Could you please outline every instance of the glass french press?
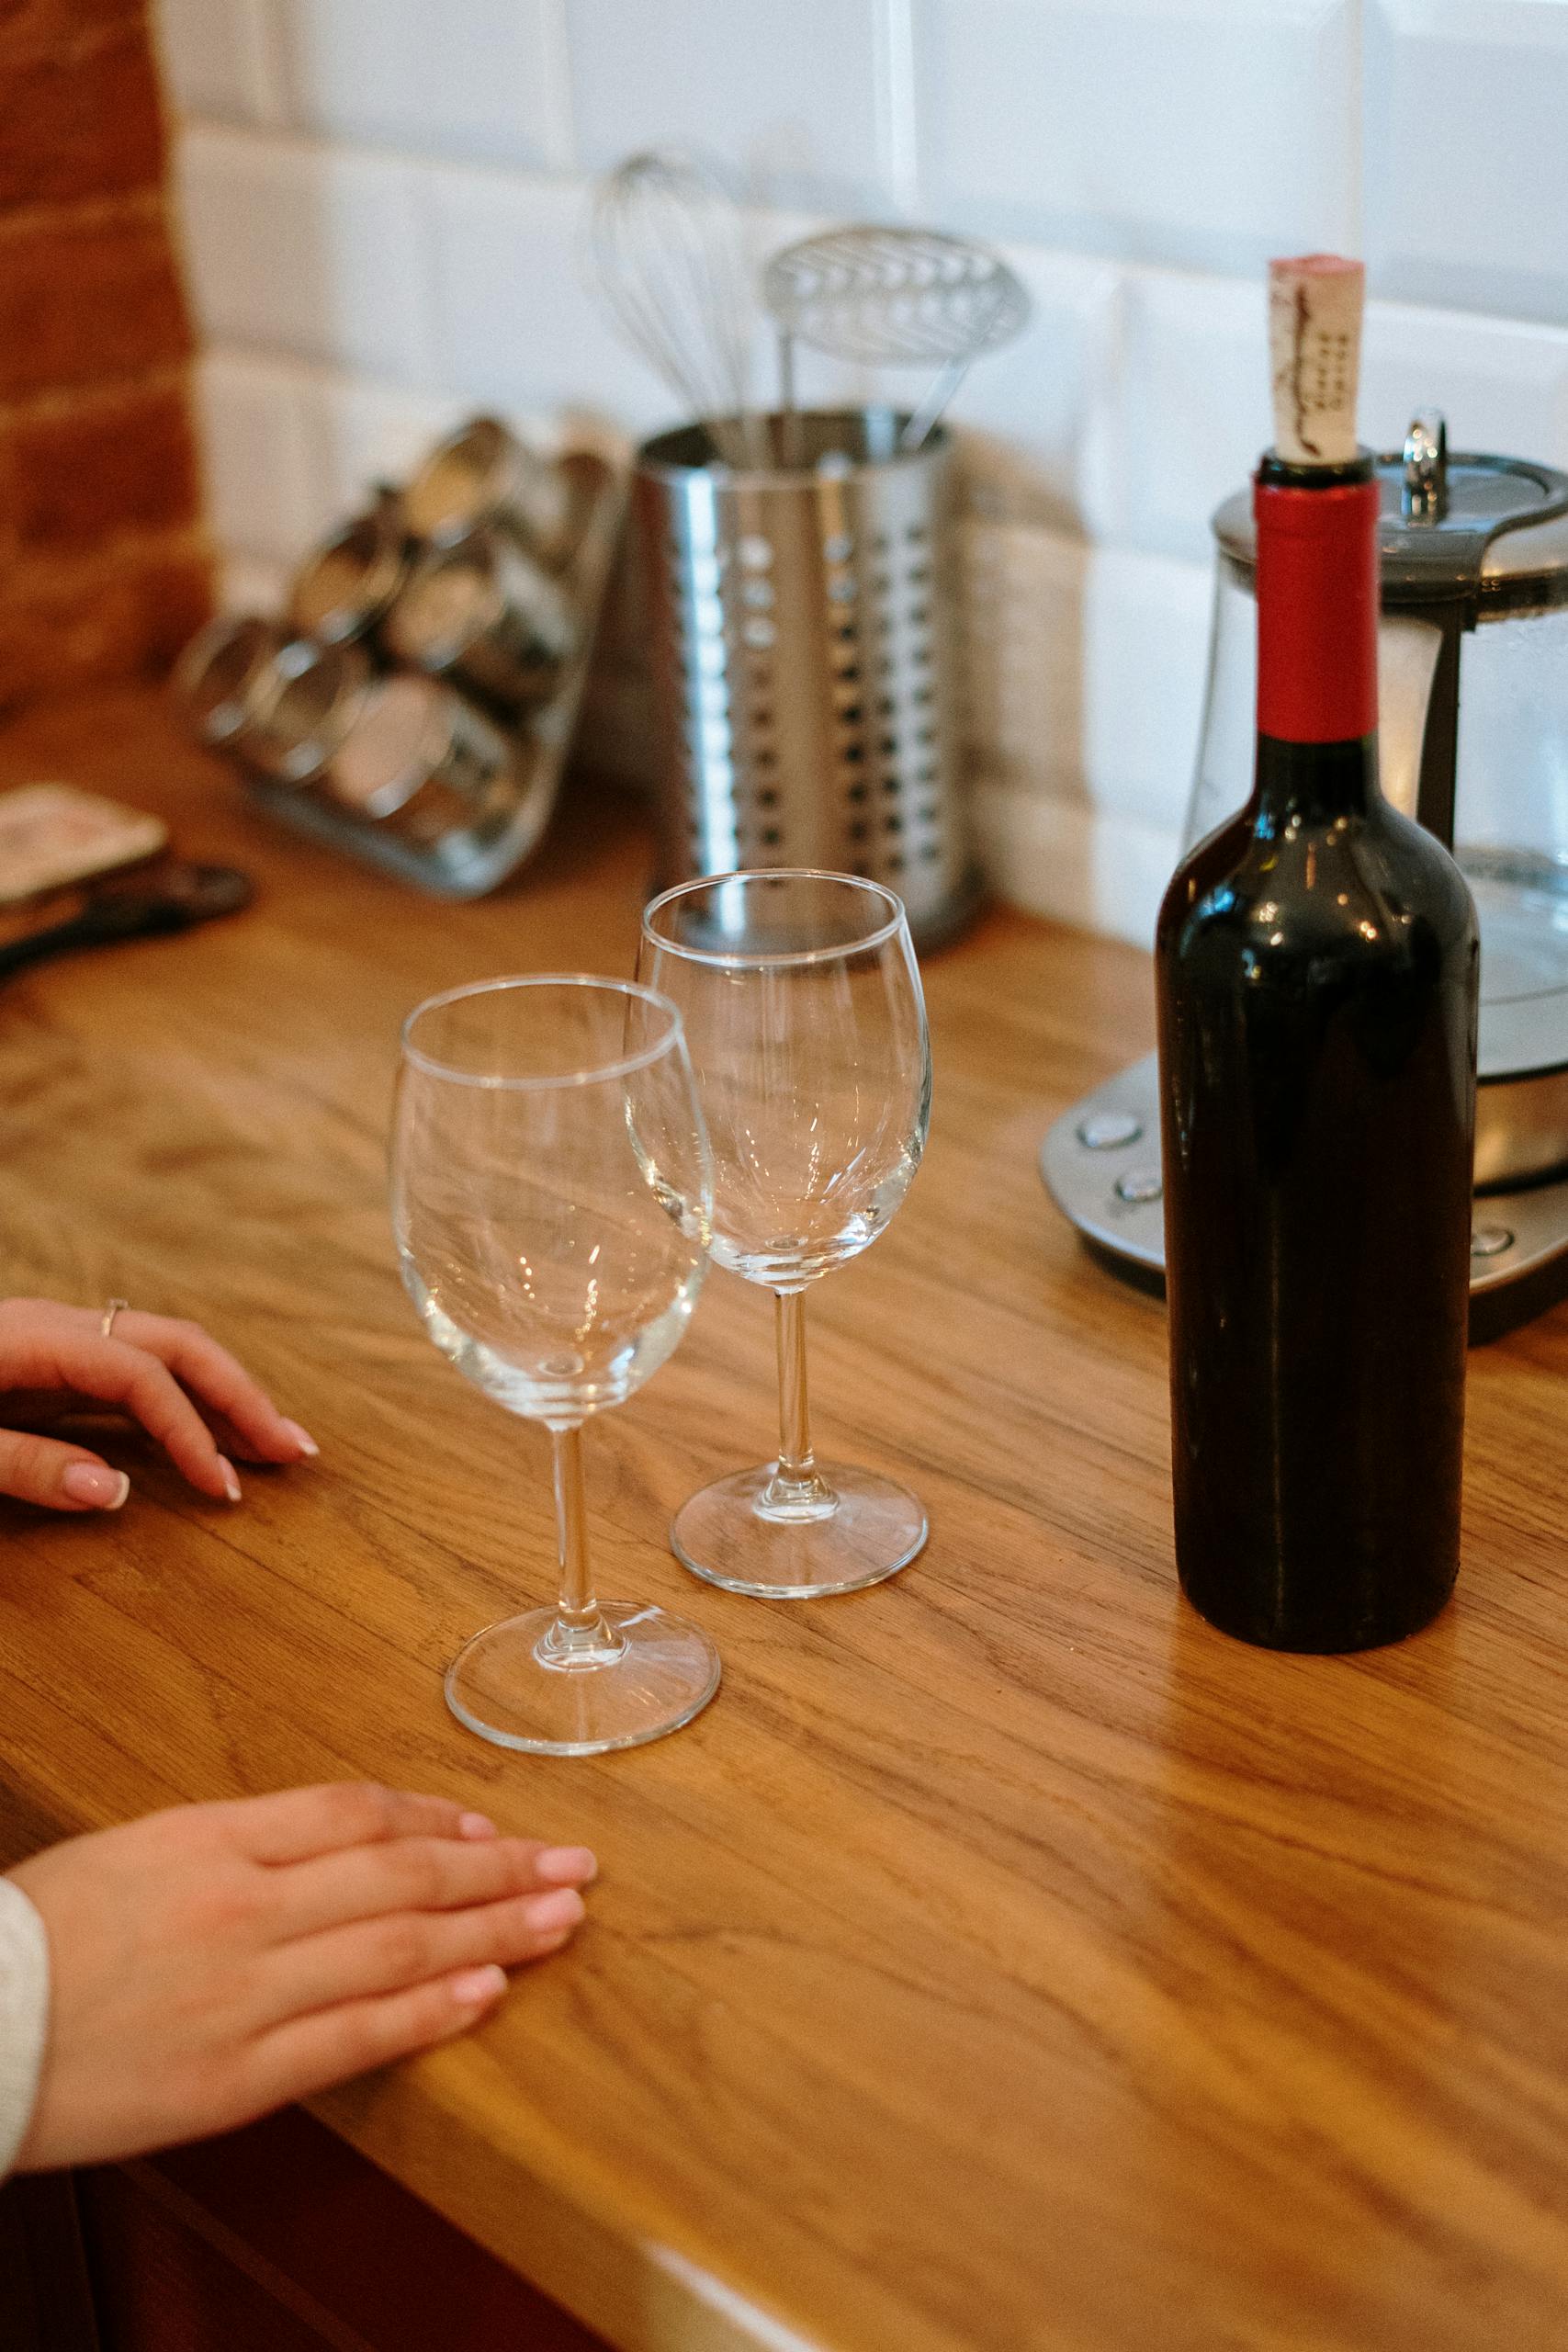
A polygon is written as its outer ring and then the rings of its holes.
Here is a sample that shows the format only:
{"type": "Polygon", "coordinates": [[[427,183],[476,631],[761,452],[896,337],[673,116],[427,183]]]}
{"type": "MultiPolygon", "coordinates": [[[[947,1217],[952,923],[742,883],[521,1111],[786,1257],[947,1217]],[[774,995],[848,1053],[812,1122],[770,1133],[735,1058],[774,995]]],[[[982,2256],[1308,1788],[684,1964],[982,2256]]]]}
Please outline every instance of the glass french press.
{"type": "MultiPolygon", "coordinates": [[[[1380,752],[1384,792],[1453,847],[1476,899],[1482,929],[1482,999],[1472,1274],[1472,1331],[1480,1336],[1519,1321],[1568,1291],[1568,476],[1540,463],[1491,455],[1449,455],[1444,418],[1427,411],[1413,421],[1403,452],[1381,457],[1380,752]]],[[[1048,1132],[1041,1163],[1052,1196],[1091,1245],[1133,1276],[1157,1284],[1164,1270],[1156,1059],[1150,1055],[1075,1105],[1048,1132]]],[[[1256,681],[1255,539],[1249,491],[1228,499],[1213,518],[1218,560],[1208,687],[1184,847],[1241,807],[1250,791],[1256,681]]]]}

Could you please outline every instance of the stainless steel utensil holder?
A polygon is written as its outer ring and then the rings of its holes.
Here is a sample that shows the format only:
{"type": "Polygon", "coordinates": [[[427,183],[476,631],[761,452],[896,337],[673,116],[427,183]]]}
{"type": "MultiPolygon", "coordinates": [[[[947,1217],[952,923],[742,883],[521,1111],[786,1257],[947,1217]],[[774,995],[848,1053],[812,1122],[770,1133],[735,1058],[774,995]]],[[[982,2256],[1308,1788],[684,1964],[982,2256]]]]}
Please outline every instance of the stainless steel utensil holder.
{"type": "Polygon", "coordinates": [[[930,944],[953,931],[978,898],[961,791],[950,441],[939,429],[916,454],[897,454],[901,415],[873,409],[769,418],[770,439],[789,465],[746,473],[720,465],[701,425],[662,434],[640,450],[633,492],[649,594],[649,653],[661,719],[660,774],[664,881],[757,865],[809,865],[861,874],[889,885],[904,898],[917,944],[930,944]]]}

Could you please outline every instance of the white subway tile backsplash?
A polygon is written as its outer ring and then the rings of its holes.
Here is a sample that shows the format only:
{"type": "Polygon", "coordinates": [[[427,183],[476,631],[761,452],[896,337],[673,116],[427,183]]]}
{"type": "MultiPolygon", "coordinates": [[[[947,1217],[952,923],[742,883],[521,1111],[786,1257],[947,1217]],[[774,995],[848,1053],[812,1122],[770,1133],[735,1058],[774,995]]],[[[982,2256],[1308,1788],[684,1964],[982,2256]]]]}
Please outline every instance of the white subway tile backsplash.
{"type": "MultiPolygon", "coordinates": [[[[1263,288],[1260,281],[1135,270],[1124,276],[1117,358],[1103,392],[1103,462],[1089,471],[1089,526],[1097,536],[1122,544],[1202,560],[1212,552],[1211,517],[1216,505],[1246,483],[1271,434],[1263,288]]],[[[1433,405],[1446,412],[1455,447],[1492,449],[1568,464],[1568,329],[1374,300],[1369,303],[1364,329],[1360,416],[1363,438],[1380,449],[1398,447],[1416,409],[1433,405]]]]}
{"type": "Polygon", "coordinates": [[[639,147],[677,142],[716,153],[739,168],[761,202],[886,210],[893,146],[884,107],[890,101],[878,39],[878,0],[568,0],[572,89],[581,158],[587,169],[601,170],[639,147]]]}
{"type": "Polygon", "coordinates": [[[1254,268],[1270,253],[1355,240],[1355,0],[915,0],[920,185],[926,213],[989,232],[1104,253],[1208,267],[1254,268]]]}
{"type": "Polygon", "coordinates": [[[295,126],[328,139],[397,148],[404,152],[537,168],[557,161],[556,121],[565,111],[565,91],[558,89],[549,27],[558,0],[276,0],[288,117],[295,126]]]}
{"type": "Polygon", "coordinates": [[[1082,797],[1084,787],[1085,612],[1092,552],[1086,543],[1025,524],[969,521],[963,532],[963,665],[965,736],[970,753],[997,784],[1027,793],[1082,797]]]}
{"type": "Polygon", "coordinates": [[[1416,410],[1435,405],[1447,415],[1451,446],[1467,450],[1487,450],[1568,465],[1568,329],[1374,300],[1369,305],[1364,332],[1362,436],[1382,448],[1399,447],[1416,410]]]}
{"type": "MultiPolygon", "coordinates": [[[[1114,381],[1120,290],[1118,273],[1111,265],[1035,248],[1008,247],[1004,257],[1024,283],[1032,305],[1030,322],[1016,342],[976,361],[953,401],[948,420],[969,435],[968,470],[971,481],[984,489],[987,512],[1052,523],[1060,529],[1081,529],[1088,511],[1103,502],[1102,477],[1110,458],[1103,427],[1107,399],[1114,381]]],[[[901,396],[921,396],[925,383],[904,371],[901,396]]]]}
{"type": "Polygon", "coordinates": [[[472,404],[455,395],[423,395],[357,378],[313,372],[299,390],[316,530],[367,503],[378,484],[405,482],[429,449],[470,413],[472,404]]]}
{"type": "Polygon", "coordinates": [[[1090,798],[1098,807],[1157,830],[1180,830],[1190,788],[1205,674],[1212,583],[1207,566],[1087,545],[1033,526],[971,522],[964,534],[966,731],[978,767],[998,786],[1058,798],[1090,798]]]}
{"type": "Polygon", "coordinates": [[[436,345],[443,383],[470,399],[509,406],[567,406],[613,417],[628,430],[645,431],[677,419],[682,408],[611,327],[594,285],[586,236],[586,193],[580,186],[451,171],[431,174],[436,345]]]}
{"type": "Polygon", "coordinates": [[[1212,594],[1210,567],[1103,547],[1092,558],[1085,608],[1083,681],[1083,771],[1096,806],[1163,831],[1181,827],[1190,790],[1205,684],[1212,594]]]}
{"type": "Polygon", "coordinates": [[[236,122],[265,124],[279,119],[282,101],[273,27],[265,0],[154,0],[154,24],[170,96],[180,111],[236,122]]]}
{"type": "MultiPolygon", "coordinates": [[[[592,175],[638,145],[686,141],[728,157],[752,192],[747,229],[757,257],[845,212],[911,214],[1000,239],[1035,304],[1027,334],[975,368],[950,411],[964,435],[967,720],[981,831],[1002,892],[1043,911],[1146,940],[1183,823],[1204,678],[1214,505],[1245,482],[1269,432],[1261,263],[1272,249],[1367,243],[1372,279],[1362,371],[1364,437],[1392,447],[1418,406],[1445,409],[1453,442],[1568,463],[1568,0],[154,0],[175,99],[186,117],[179,173],[191,286],[209,350],[198,380],[214,531],[230,560],[224,595],[270,603],[308,541],[474,407],[494,407],[529,431],[592,419],[612,438],[671,423],[685,408],[617,338],[593,284],[585,228],[592,175]]],[[[596,766],[636,775],[646,764],[648,729],[634,597],[614,603],[583,742],[596,766]]],[[[919,400],[923,376],[849,368],[802,354],[806,401],[919,400]]],[[[773,398],[774,354],[758,323],[759,396],[773,398]]]]}
{"type": "Polygon", "coordinates": [[[1376,288],[1389,295],[1551,321],[1568,317],[1568,11],[1556,0],[1368,0],[1365,119],[1368,254],[1376,288]]]}
{"type": "MultiPolygon", "coordinates": [[[[457,394],[423,394],[304,362],[220,348],[203,355],[197,368],[198,402],[212,486],[209,511],[220,546],[292,565],[317,537],[368,503],[379,487],[403,484],[435,444],[473,413],[474,402],[457,394]]],[[[562,419],[512,406],[506,419],[535,446],[548,449],[560,436],[562,419]]],[[[625,445],[613,434],[589,436],[614,459],[625,459],[625,445]]]]}
{"type": "Polygon", "coordinates": [[[981,773],[973,796],[973,813],[982,862],[998,894],[1032,913],[1150,947],[1163,894],[1181,852],[1176,832],[1102,812],[1084,803],[1033,797],[991,781],[981,773]]]}
{"type": "Polygon", "coordinates": [[[1226,279],[1138,269],[1126,276],[1117,360],[1105,393],[1106,460],[1097,475],[1089,521],[1095,534],[1134,546],[1206,561],[1212,548],[1210,519],[1215,505],[1246,481],[1271,435],[1264,290],[1260,277],[1226,279]]]}
{"type": "Polygon", "coordinates": [[[429,380],[428,247],[420,170],[388,158],[208,127],[195,127],[180,141],[177,170],[188,278],[200,329],[212,341],[275,349],[407,381],[429,380]]]}
{"type": "Polygon", "coordinates": [[[220,547],[246,557],[287,564],[298,559],[317,521],[304,408],[296,371],[273,360],[217,349],[204,354],[196,371],[197,411],[206,471],[209,519],[220,547]]]}

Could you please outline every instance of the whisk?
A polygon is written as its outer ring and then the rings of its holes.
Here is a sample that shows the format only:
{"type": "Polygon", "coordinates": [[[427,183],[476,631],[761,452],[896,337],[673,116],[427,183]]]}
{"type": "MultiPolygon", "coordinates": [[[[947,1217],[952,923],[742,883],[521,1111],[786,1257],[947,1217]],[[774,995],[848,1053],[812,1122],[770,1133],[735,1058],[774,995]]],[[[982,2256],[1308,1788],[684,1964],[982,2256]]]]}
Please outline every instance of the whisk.
{"type": "Polygon", "coordinates": [[[664,149],[636,153],[601,179],[594,193],[591,236],[601,286],[612,313],[626,338],[707,430],[723,461],[740,469],[768,463],[763,420],[751,406],[750,385],[754,308],[740,207],[718,168],[695,157],[664,149]]]}
{"type": "Polygon", "coordinates": [[[976,242],[919,228],[865,225],[824,232],[783,250],[768,262],[762,277],[763,303],[779,327],[784,408],[795,412],[793,355],[796,338],[842,360],[877,364],[931,364],[940,372],[900,435],[901,449],[919,448],[976,356],[1016,337],[1027,322],[1031,306],[1025,288],[998,254],[976,242]]]}

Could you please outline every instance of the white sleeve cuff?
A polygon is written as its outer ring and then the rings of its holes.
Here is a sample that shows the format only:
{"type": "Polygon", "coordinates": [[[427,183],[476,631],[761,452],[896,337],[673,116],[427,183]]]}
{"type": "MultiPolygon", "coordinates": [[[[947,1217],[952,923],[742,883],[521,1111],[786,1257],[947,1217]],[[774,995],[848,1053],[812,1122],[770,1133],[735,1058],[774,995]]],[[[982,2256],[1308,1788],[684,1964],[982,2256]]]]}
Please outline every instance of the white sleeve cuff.
{"type": "Polygon", "coordinates": [[[50,1975],[49,1951],[43,1919],[17,1883],[0,1875],[0,2180],[9,2172],[30,2122],[36,2100],[48,2030],[50,1975]]]}

